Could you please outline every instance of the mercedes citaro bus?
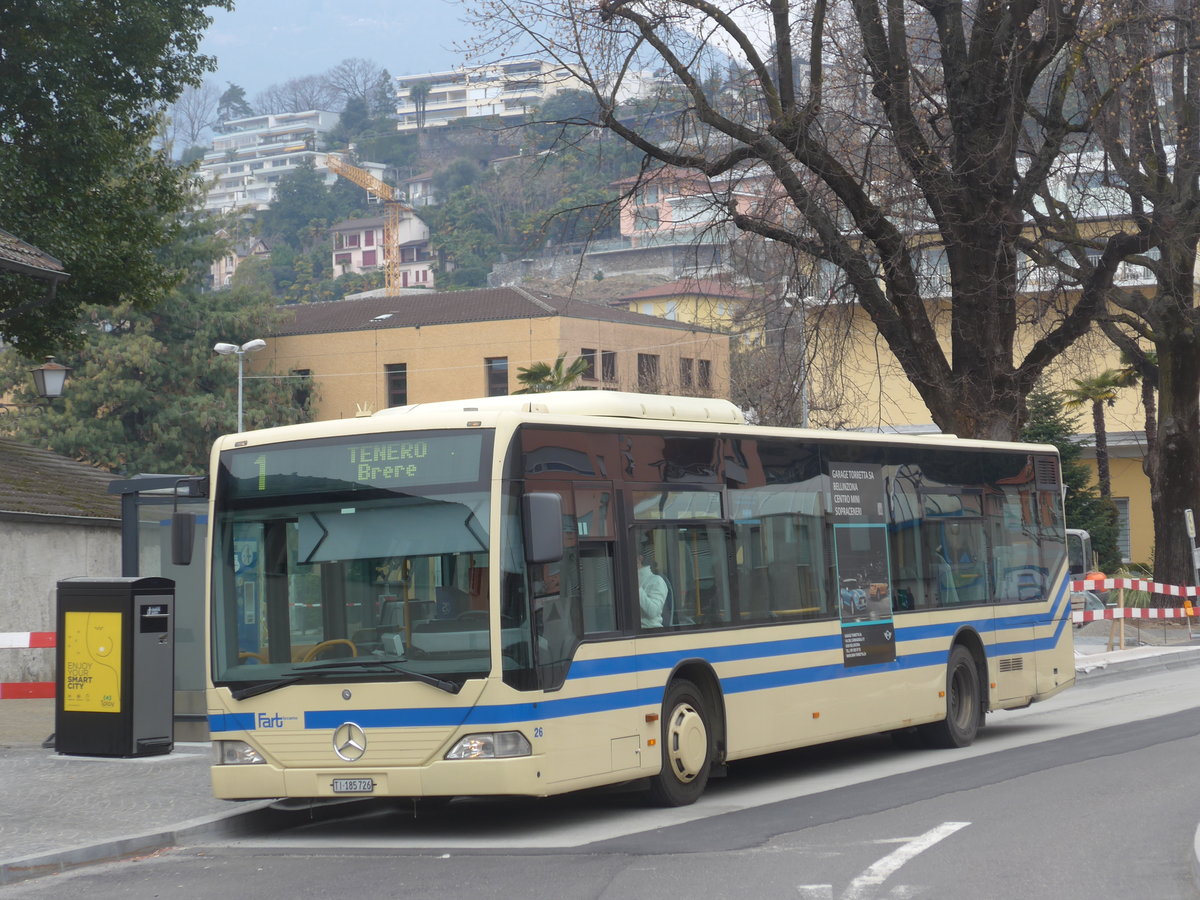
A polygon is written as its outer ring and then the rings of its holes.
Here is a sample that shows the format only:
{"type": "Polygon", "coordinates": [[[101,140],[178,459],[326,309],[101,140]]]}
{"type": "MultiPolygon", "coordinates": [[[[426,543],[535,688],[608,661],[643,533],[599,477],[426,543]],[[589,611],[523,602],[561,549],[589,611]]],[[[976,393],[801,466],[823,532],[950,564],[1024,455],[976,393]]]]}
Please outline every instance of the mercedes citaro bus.
{"type": "Polygon", "coordinates": [[[690,804],[727,763],[761,754],[881,731],[944,748],[970,745],[987,712],[1026,706],[1072,685],[1074,677],[1060,470],[1054,447],[752,426],[725,400],[580,391],[410,405],[364,417],[226,435],[215,444],[210,472],[207,691],[215,795],[228,799],[553,794],[619,782],[640,782],[660,805],[690,804]],[[641,577],[662,579],[648,607],[638,591],[641,577]]]}

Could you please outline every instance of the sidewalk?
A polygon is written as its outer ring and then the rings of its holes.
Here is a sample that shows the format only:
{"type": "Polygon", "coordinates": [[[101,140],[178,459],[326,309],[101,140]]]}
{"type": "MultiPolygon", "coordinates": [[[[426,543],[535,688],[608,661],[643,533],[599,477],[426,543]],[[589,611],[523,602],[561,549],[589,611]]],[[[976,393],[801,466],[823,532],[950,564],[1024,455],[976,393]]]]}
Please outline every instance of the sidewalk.
{"type": "MultiPolygon", "coordinates": [[[[54,729],[54,700],[0,700],[0,792],[5,816],[0,817],[0,885],[81,865],[150,853],[206,835],[234,832],[260,818],[271,819],[285,814],[270,811],[271,801],[231,802],[212,798],[209,780],[210,748],[207,743],[177,743],[171,754],[133,759],[63,756],[41,746],[54,729]]],[[[1076,630],[1076,669],[1079,680],[1156,667],[1176,667],[1200,663],[1200,639],[1191,639],[1189,629],[1158,631],[1160,643],[1136,647],[1128,630],[1126,650],[1106,651],[1109,623],[1097,622],[1076,630]]],[[[1143,640],[1155,637],[1145,630],[1143,640]]]]}
{"type": "Polygon", "coordinates": [[[209,780],[210,746],[206,743],[176,744],[173,753],[132,759],[122,759],[60,755],[41,746],[54,730],[54,700],[0,700],[0,794],[3,798],[4,817],[0,817],[0,885],[84,864],[147,853],[228,824],[228,818],[264,807],[266,802],[233,803],[212,798],[209,780]]]}

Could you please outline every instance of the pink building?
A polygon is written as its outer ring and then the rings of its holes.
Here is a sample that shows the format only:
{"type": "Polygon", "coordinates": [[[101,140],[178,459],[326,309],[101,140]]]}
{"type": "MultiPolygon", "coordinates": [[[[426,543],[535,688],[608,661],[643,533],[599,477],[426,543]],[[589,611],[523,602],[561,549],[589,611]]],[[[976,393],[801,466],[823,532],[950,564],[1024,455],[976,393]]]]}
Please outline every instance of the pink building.
{"type": "MultiPolygon", "coordinates": [[[[384,217],[346,220],[330,229],[333,244],[332,265],[335,276],[352,272],[361,273],[384,267],[384,217]]],[[[399,261],[400,287],[435,287],[435,260],[430,249],[429,232],[424,222],[413,214],[402,218],[396,251],[399,261]]]]}

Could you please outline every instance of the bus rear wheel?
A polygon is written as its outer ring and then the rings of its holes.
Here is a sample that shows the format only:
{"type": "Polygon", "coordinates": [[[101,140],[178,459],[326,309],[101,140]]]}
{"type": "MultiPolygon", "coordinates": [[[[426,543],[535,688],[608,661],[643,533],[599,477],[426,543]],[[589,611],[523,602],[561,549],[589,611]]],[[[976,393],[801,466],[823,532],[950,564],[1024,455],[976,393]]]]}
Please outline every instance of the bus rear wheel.
{"type": "Polygon", "coordinates": [[[981,715],[981,696],[979,674],[973,655],[963,645],[957,645],[952,648],[947,667],[946,716],[944,720],[919,726],[920,734],[928,746],[942,748],[966,747],[973,743],[978,731],[981,715]]]}
{"type": "Polygon", "coordinates": [[[661,772],[650,781],[649,798],[654,805],[672,807],[693,804],[704,791],[710,774],[715,753],[715,737],[702,692],[691,682],[677,679],[669,685],[664,698],[660,742],[662,761],[661,772]]]}

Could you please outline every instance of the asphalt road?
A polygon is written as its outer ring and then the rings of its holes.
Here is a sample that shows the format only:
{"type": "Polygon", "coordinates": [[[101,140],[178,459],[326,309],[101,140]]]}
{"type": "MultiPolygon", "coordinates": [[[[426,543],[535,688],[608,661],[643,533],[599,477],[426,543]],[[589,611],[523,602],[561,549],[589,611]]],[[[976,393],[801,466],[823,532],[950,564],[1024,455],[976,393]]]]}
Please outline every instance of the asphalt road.
{"type": "Polygon", "coordinates": [[[1200,720],[1188,670],[1100,680],[1025,711],[993,716],[976,746],[965,751],[902,751],[880,736],[778,755],[733,766],[729,777],[714,783],[699,805],[682,810],[646,810],[632,792],[600,791],[547,800],[460,801],[426,810],[378,802],[346,805],[343,816],[272,833],[251,834],[1,888],[3,897],[75,898],[247,896],[266,898],[338,897],[629,898],[735,897],[864,900],[871,898],[1054,898],[1063,900],[1197,897],[1192,842],[1200,814],[1200,766],[1200,720]]]}

